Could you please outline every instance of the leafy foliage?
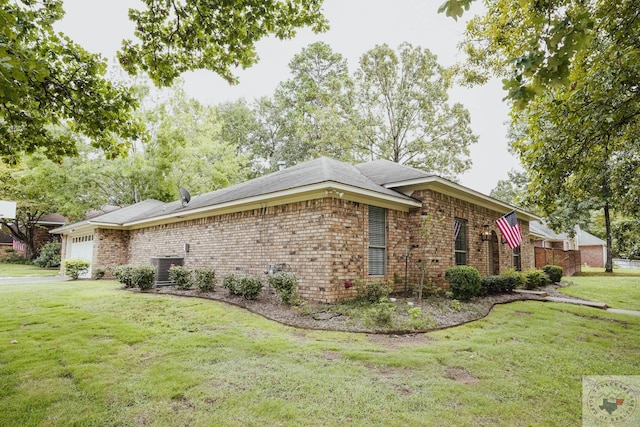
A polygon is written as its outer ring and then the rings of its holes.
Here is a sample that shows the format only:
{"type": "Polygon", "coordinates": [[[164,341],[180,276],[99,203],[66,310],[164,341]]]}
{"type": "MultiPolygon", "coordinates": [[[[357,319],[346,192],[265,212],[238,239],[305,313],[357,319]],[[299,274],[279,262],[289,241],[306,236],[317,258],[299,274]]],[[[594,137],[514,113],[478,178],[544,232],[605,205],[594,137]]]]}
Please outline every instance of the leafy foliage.
{"type": "Polygon", "coordinates": [[[315,32],[321,32],[328,28],[327,23],[320,11],[322,0],[301,0],[296,2],[251,0],[210,2],[203,0],[163,1],[143,0],[147,7],[143,10],[130,9],[129,16],[136,24],[136,36],[141,42],[124,41],[119,56],[120,64],[133,75],[139,69],[147,72],[157,85],[169,86],[182,72],[199,69],[210,69],[232,83],[238,82],[230,68],[239,66],[246,68],[256,63],[258,59],[255,49],[256,42],[270,34],[282,39],[295,37],[297,28],[308,26],[315,32]]]}
{"type": "Polygon", "coordinates": [[[42,268],[46,268],[59,267],[61,262],[61,243],[57,241],[52,241],[54,242],[49,242],[42,246],[40,250],[40,254],[38,256],[33,262],[36,266],[37,265],[42,268]]]}
{"type": "Polygon", "coordinates": [[[391,292],[391,288],[388,282],[384,280],[374,280],[370,281],[362,280],[358,280],[356,283],[356,289],[358,293],[357,301],[374,304],[379,302],[387,298],[391,292]]]}
{"type": "Polygon", "coordinates": [[[91,263],[82,259],[66,259],[64,262],[64,266],[65,274],[69,275],[73,280],[78,280],[79,277],[87,272],[91,263]]]}
{"type": "Polygon", "coordinates": [[[192,287],[193,283],[192,271],[188,268],[184,266],[174,266],[169,267],[169,272],[168,277],[171,282],[176,284],[179,289],[188,289],[192,287]]]}
{"type": "Polygon", "coordinates": [[[458,266],[447,269],[445,272],[445,279],[449,284],[449,288],[453,298],[461,300],[469,300],[479,295],[482,281],[478,270],[469,266],[458,266]]]}
{"type": "Polygon", "coordinates": [[[152,288],[155,282],[155,270],[153,266],[149,265],[139,265],[132,268],[131,280],[134,287],[138,287],[142,290],[147,290],[152,288]]]}
{"type": "Polygon", "coordinates": [[[230,295],[240,296],[249,300],[257,298],[261,291],[262,291],[263,285],[259,278],[244,274],[228,274],[223,279],[222,287],[228,290],[230,295]]]}
{"type": "Polygon", "coordinates": [[[563,272],[563,268],[559,266],[553,265],[547,265],[543,267],[543,271],[547,276],[549,279],[551,283],[559,283],[562,279],[563,272]]]}
{"type": "Polygon", "coordinates": [[[382,158],[439,174],[455,180],[458,175],[470,168],[469,146],[478,140],[471,130],[469,112],[460,104],[449,105],[447,92],[449,85],[447,73],[437,62],[435,55],[429,50],[403,43],[396,52],[386,45],[380,45],[361,56],[359,68],[356,72],[357,102],[361,121],[358,125],[360,139],[366,143],[366,147],[373,158],[382,158]]]}
{"type": "Polygon", "coordinates": [[[98,55],[91,54],[62,34],[53,30],[53,23],[63,17],[62,0],[40,1],[16,1],[0,0],[0,7],[0,97],[0,158],[9,163],[17,163],[23,153],[32,153],[43,147],[47,156],[56,159],[77,154],[75,142],[69,133],[59,133],[56,128],[63,126],[90,139],[95,147],[99,148],[109,157],[118,156],[125,152],[129,142],[142,134],[143,127],[132,115],[139,103],[130,89],[111,82],[105,78],[106,61],[98,55]]]}
{"type": "Polygon", "coordinates": [[[490,276],[483,276],[481,279],[481,288],[479,294],[484,295],[491,295],[511,292],[515,289],[516,285],[516,278],[511,275],[494,275],[490,276]]]}
{"type": "Polygon", "coordinates": [[[134,265],[119,265],[110,268],[111,272],[118,282],[120,282],[126,288],[130,288],[135,287],[133,279],[133,273],[134,265]]]}
{"type": "Polygon", "coordinates": [[[296,296],[298,281],[297,277],[295,273],[287,272],[276,272],[268,277],[269,284],[273,287],[283,303],[288,305],[291,304],[296,296]]]}
{"type": "Polygon", "coordinates": [[[204,292],[213,292],[216,282],[216,273],[214,269],[208,268],[197,268],[193,270],[193,282],[197,287],[199,291],[204,292]]]}
{"type": "Polygon", "coordinates": [[[540,270],[533,269],[524,272],[525,280],[525,288],[531,290],[549,284],[550,281],[548,276],[544,272],[540,270]]]}

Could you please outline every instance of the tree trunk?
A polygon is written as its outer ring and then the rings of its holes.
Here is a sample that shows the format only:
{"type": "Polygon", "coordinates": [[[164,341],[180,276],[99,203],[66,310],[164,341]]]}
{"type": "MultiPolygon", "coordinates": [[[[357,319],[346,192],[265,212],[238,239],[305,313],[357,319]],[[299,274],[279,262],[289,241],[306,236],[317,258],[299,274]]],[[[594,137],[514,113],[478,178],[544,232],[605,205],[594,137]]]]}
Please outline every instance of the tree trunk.
{"type": "Polygon", "coordinates": [[[604,207],[604,215],[606,231],[606,242],[607,246],[606,255],[605,268],[605,272],[609,273],[613,273],[613,261],[612,246],[611,225],[610,218],[609,205],[607,201],[604,207]]]}

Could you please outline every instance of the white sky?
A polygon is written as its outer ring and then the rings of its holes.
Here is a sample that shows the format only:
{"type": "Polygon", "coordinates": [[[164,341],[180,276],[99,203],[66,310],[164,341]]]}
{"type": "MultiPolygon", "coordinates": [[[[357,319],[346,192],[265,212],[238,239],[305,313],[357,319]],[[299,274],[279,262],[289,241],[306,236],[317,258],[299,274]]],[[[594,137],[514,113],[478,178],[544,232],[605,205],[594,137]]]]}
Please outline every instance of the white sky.
{"type": "MultiPolygon", "coordinates": [[[[436,12],[442,0],[324,0],[323,11],[331,26],[328,32],[317,35],[307,30],[300,30],[296,38],[285,41],[270,39],[259,42],[257,48],[260,59],[258,64],[247,70],[238,70],[240,85],[232,86],[213,73],[203,71],[185,74],[185,88],[189,95],[206,104],[213,104],[244,98],[249,101],[261,96],[271,96],[278,83],[289,78],[288,64],[294,55],[313,42],[324,41],[336,52],[347,58],[350,72],[356,71],[360,56],[378,44],[386,43],[395,50],[403,41],[426,48],[437,54],[440,65],[453,65],[459,57],[457,46],[465,25],[436,12]]],[[[518,160],[508,153],[505,124],[508,119],[508,106],[501,101],[504,96],[500,82],[494,81],[487,85],[471,89],[459,88],[450,91],[451,101],[460,102],[470,111],[472,126],[480,141],[471,147],[472,169],[459,178],[461,184],[486,194],[494,188],[498,180],[507,178],[507,171],[518,166],[518,160]]],[[[120,46],[122,38],[133,38],[133,24],[128,20],[127,11],[139,3],[135,0],[64,0],[65,17],[56,27],[88,50],[99,53],[111,60],[120,46]]]]}

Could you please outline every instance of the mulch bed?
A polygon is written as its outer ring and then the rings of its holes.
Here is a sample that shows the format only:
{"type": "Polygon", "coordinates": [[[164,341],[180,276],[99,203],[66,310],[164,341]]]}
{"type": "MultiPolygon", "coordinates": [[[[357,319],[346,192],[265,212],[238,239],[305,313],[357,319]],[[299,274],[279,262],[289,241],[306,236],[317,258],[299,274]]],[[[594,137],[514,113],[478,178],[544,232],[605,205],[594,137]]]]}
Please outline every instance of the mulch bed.
{"type": "MultiPolygon", "coordinates": [[[[334,331],[357,332],[372,334],[390,334],[398,337],[402,335],[422,333],[456,326],[477,320],[487,316],[495,305],[524,300],[544,300],[536,295],[512,293],[477,298],[467,302],[461,301],[459,307],[452,308],[450,301],[444,298],[430,297],[421,303],[417,302],[414,298],[396,298],[396,304],[405,304],[412,301],[415,307],[422,307],[422,312],[429,315],[435,322],[434,326],[425,330],[393,330],[383,327],[366,327],[361,320],[335,312],[330,304],[318,304],[306,303],[301,307],[285,305],[278,299],[276,295],[265,291],[255,300],[247,300],[240,297],[228,295],[227,291],[218,287],[215,292],[200,292],[194,289],[183,290],[170,286],[164,286],[153,289],[145,293],[200,298],[223,302],[244,308],[253,313],[288,326],[304,329],[334,331]]],[[[547,292],[550,296],[565,296],[556,290],[562,285],[551,285],[539,290],[547,292]]]]}

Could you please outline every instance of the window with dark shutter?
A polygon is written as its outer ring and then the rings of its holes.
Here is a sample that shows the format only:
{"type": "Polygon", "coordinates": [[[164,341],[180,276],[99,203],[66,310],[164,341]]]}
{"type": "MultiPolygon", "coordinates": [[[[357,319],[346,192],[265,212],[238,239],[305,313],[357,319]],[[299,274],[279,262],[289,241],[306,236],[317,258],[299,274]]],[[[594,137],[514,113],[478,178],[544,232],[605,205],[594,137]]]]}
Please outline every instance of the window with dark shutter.
{"type": "Polygon", "coordinates": [[[368,271],[370,276],[384,276],[386,273],[386,209],[373,206],[369,206],[369,257],[368,271]]]}

